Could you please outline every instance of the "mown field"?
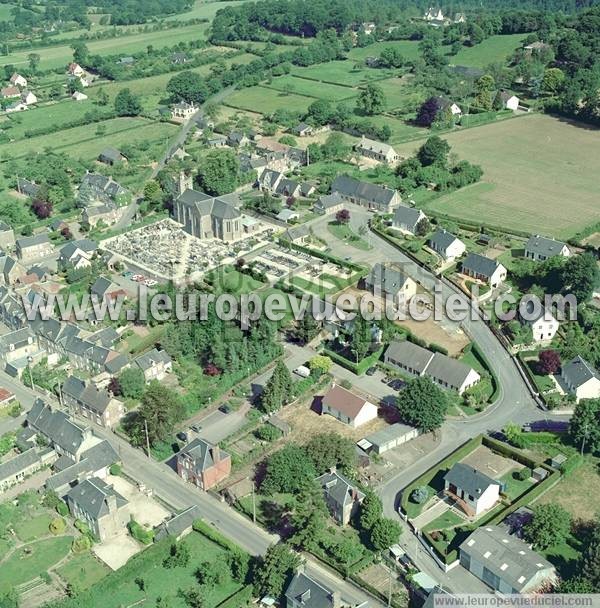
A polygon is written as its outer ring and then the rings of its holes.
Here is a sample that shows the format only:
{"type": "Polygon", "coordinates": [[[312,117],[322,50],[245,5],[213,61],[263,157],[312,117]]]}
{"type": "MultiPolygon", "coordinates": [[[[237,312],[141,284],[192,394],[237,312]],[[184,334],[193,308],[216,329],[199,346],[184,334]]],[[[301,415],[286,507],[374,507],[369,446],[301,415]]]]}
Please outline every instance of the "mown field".
{"type": "Polygon", "coordinates": [[[426,92],[412,85],[411,82],[401,78],[392,78],[384,80],[378,81],[377,85],[381,87],[386,97],[386,106],[387,110],[393,110],[400,107],[411,106],[416,109],[426,98],[426,92]]]}
{"type": "Polygon", "coordinates": [[[478,68],[482,68],[494,62],[502,62],[518,48],[526,37],[526,34],[515,34],[513,35],[499,35],[490,37],[474,47],[463,47],[456,56],[449,58],[451,64],[478,68]]]}
{"type": "Polygon", "coordinates": [[[330,101],[339,101],[353,98],[358,95],[358,90],[348,87],[331,84],[322,82],[317,84],[313,81],[288,75],[273,79],[267,86],[269,88],[284,92],[290,92],[305,96],[329,100],[330,101]]]}
{"type": "MultiPolygon", "coordinates": [[[[535,114],[443,135],[459,158],[479,164],[484,170],[483,181],[453,193],[436,198],[425,205],[426,210],[448,214],[455,218],[478,223],[484,221],[488,224],[516,230],[545,234],[561,238],[567,238],[598,220],[598,188],[597,177],[600,172],[600,156],[597,152],[600,130],[547,116],[535,114]]],[[[395,147],[401,155],[409,155],[421,144],[423,140],[395,147]]]]}
{"type": "Polygon", "coordinates": [[[158,141],[165,142],[167,138],[177,133],[177,126],[167,123],[159,123],[141,118],[118,118],[105,121],[96,125],[90,125],[62,130],[59,136],[55,133],[0,145],[0,159],[19,157],[49,149],[65,152],[76,159],[91,160],[95,159],[101,150],[107,146],[118,147],[128,144],[133,144],[145,141],[154,142],[158,141]],[[102,126],[103,134],[98,134],[98,125],[102,126]]]}
{"type": "Polygon", "coordinates": [[[365,47],[361,47],[353,48],[348,54],[348,58],[356,60],[363,61],[368,57],[378,57],[383,49],[389,47],[393,47],[400,50],[405,59],[416,59],[419,55],[419,45],[418,41],[401,40],[396,41],[381,41],[365,47]]]}
{"type": "MultiPolygon", "coordinates": [[[[87,42],[90,53],[103,55],[130,54],[145,50],[148,45],[152,45],[156,49],[173,46],[180,42],[187,42],[204,38],[204,34],[209,23],[196,25],[188,25],[183,27],[156,32],[150,32],[87,42]]],[[[39,54],[41,58],[39,69],[42,70],[58,68],[66,65],[72,60],[73,51],[69,45],[52,46],[36,48],[35,52],[39,54]]],[[[3,57],[3,63],[9,63],[15,65],[28,64],[27,56],[32,50],[24,50],[9,54],[3,57]]]]}
{"type": "Polygon", "coordinates": [[[255,86],[237,91],[228,97],[225,102],[225,105],[235,108],[247,110],[264,114],[269,114],[281,108],[284,108],[291,111],[305,112],[314,99],[293,93],[288,94],[261,86],[255,86]]]}
{"type": "Polygon", "coordinates": [[[305,67],[293,67],[291,73],[297,76],[319,81],[354,87],[375,80],[379,80],[388,77],[394,73],[392,70],[385,70],[366,68],[359,65],[354,61],[348,60],[341,60],[305,67]]]}

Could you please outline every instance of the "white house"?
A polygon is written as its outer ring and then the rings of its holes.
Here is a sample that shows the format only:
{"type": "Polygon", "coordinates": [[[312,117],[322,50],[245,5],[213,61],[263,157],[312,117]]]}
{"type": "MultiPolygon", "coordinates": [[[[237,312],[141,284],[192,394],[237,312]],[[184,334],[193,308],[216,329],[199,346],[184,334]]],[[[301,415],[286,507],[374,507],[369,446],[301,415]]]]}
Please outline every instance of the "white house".
{"type": "Polygon", "coordinates": [[[423,220],[428,218],[420,209],[399,205],[394,212],[394,216],[392,220],[392,227],[399,230],[404,233],[415,234],[418,224],[423,220]]]}
{"type": "Polygon", "coordinates": [[[28,83],[27,79],[21,75],[17,73],[15,73],[11,76],[10,81],[13,86],[17,86],[22,88],[26,88],[28,83]]]}
{"type": "Polygon", "coordinates": [[[361,398],[340,386],[334,384],[322,399],[322,414],[329,414],[344,423],[354,428],[366,423],[377,418],[378,412],[377,406],[361,398]]]}
{"type": "Polygon", "coordinates": [[[85,75],[85,70],[77,63],[73,62],[69,64],[68,69],[68,74],[72,76],[80,77],[85,75]]]}
{"type": "Polygon", "coordinates": [[[494,507],[499,500],[500,488],[500,483],[478,470],[464,463],[456,463],[444,477],[444,492],[457,502],[461,509],[469,516],[478,516],[494,507]]]}
{"type": "Polygon", "coordinates": [[[559,328],[559,323],[550,311],[542,307],[535,319],[531,318],[526,321],[531,326],[533,335],[533,340],[539,343],[550,342],[556,334],[559,328]]]}
{"type": "Polygon", "coordinates": [[[471,253],[463,260],[461,272],[465,275],[476,279],[483,282],[493,288],[497,288],[500,284],[506,280],[507,274],[507,270],[502,264],[497,261],[476,253],[471,253]]]}
{"type": "Polygon", "coordinates": [[[500,98],[503,108],[508,109],[514,111],[518,110],[520,103],[520,99],[515,95],[507,91],[500,91],[500,98]]]}
{"type": "Polygon", "coordinates": [[[431,237],[428,244],[430,248],[446,260],[452,261],[458,258],[464,254],[466,250],[466,245],[459,239],[450,233],[443,229],[440,229],[431,237]]]}
{"type": "Polygon", "coordinates": [[[76,91],[72,94],[71,98],[76,101],[83,101],[88,99],[87,95],[81,92],[77,91],[76,91]]]}
{"type": "Polygon", "coordinates": [[[21,95],[21,100],[24,104],[29,105],[35,104],[39,101],[38,100],[36,95],[30,91],[23,91],[21,95]]]}
{"type": "Polygon", "coordinates": [[[597,371],[586,361],[579,355],[569,362],[563,365],[561,370],[560,377],[566,389],[575,396],[578,403],[582,399],[595,399],[600,398],[600,378],[597,371]]]}

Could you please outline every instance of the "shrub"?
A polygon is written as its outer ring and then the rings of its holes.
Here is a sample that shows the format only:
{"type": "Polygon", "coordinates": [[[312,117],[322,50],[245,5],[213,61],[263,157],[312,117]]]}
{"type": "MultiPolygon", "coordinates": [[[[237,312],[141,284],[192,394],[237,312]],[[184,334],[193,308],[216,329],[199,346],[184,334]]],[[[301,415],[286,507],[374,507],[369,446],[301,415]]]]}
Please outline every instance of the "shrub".
{"type": "Polygon", "coordinates": [[[122,466],[117,463],[115,463],[110,466],[110,474],[114,476],[120,476],[122,472],[122,466]]]}
{"type": "Polygon", "coordinates": [[[130,533],[133,538],[144,545],[148,545],[152,543],[154,536],[154,530],[148,530],[140,524],[134,520],[131,520],[128,524],[128,528],[130,533]]]}
{"type": "Polygon", "coordinates": [[[73,553],[82,553],[90,550],[92,544],[90,539],[87,535],[83,535],[74,539],[72,545],[72,549],[73,553]]]}
{"type": "Polygon", "coordinates": [[[344,388],[348,390],[352,389],[352,385],[353,386],[351,381],[347,379],[343,379],[340,383],[340,385],[344,388]]]}
{"type": "Polygon", "coordinates": [[[20,416],[23,410],[21,404],[17,402],[18,403],[15,403],[9,407],[8,412],[9,416],[16,418],[20,416]]]}
{"type": "Polygon", "coordinates": [[[532,475],[532,471],[529,467],[525,467],[517,471],[513,474],[515,478],[521,481],[525,481],[529,479],[532,475]]]}
{"type": "Polygon", "coordinates": [[[62,516],[64,517],[68,515],[69,511],[69,510],[66,504],[62,501],[58,503],[57,502],[56,509],[57,513],[62,516]]]}
{"type": "Polygon", "coordinates": [[[49,524],[49,529],[52,534],[57,535],[64,533],[66,528],[66,524],[65,520],[61,517],[57,517],[51,521],[50,526],[49,524]]]}
{"type": "Polygon", "coordinates": [[[269,442],[274,441],[281,436],[281,431],[271,424],[267,423],[257,429],[254,434],[258,439],[269,442]]]}
{"type": "Polygon", "coordinates": [[[427,486],[419,486],[411,493],[410,497],[412,501],[418,504],[422,504],[428,499],[429,493],[427,486]]]}

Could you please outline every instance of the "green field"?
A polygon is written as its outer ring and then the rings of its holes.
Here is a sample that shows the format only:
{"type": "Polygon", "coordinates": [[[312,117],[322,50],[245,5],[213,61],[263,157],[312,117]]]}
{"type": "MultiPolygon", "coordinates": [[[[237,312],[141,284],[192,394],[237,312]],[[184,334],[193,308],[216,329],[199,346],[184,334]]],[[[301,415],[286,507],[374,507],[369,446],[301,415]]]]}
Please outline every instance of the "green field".
{"type": "Polygon", "coordinates": [[[353,87],[374,80],[382,79],[393,74],[393,70],[384,70],[365,68],[350,60],[339,60],[323,64],[319,64],[308,67],[293,67],[291,73],[299,77],[347,86],[353,87]]]}
{"type": "Polygon", "coordinates": [[[526,34],[513,34],[511,35],[498,35],[488,38],[481,43],[473,47],[463,47],[456,56],[450,58],[450,62],[455,65],[459,65],[471,67],[482,68],[492,63],[499,62],[506,63],[505,59],[513,53],[517,48],[521,46],[522,42],[526,37],[526,34]]]}
{"type": "MultiPolygon", "coordinates": [[[[209,24],[192,25],[156,32],[150,32],[86,42],[91,54],[109,55],[118,54],[130,54],[145,50],[148,45],[152,45],[156,49],[174,45],[180,42],[189,42],[195,40],[204,39],[204,34],[209,24]]],[[[40,70],[55,69],[66,65],[73,59],[73,51],[68,44],[57,46],[41,47],[34,50],[41,56],[40,70]]],[[[32,51],[24,50],[9,54],[3,57],[3,64],[21,65],[28,64],[27,55],[32,51]]]]}
{"type": "Polygon", "coordinates": [[[405,59],[416,59],[419,55],[419,45],[418,41],[400,40],[398,41],[383,41],[375,43],[365,47],[359,47],[353,48],[348,54],[348,58],[356,60],[363,61],[368,57],[378,57],[381,52],[384,48],[391,47],[399,49],[405,59]]]}
{"type": "Polygon", "coordinates": [[[181,13],[167,17],[165,21],[182,21],[194,19],[207,19],[212,20],[218,10],[228,7],[235,6],[242,4],[248,0],[224,0],[214,1],[196,0],[191,10],[187,12],[181,13]]]}
{"type": "Polygon", "coordinates": [[[288,75],[274,79],[267,87],[278,91],[295,93],[301,95],[333,101],[339,101],[353,98],[358,95],[358,91],[349,87],[326,83],[316,83],[313,81],[288,75]]]}
{"type": "Polygon", "coordinates": [[[99,581],[110,573],[110,569],[96,558],[90,552],[78,555],[74,555],[63,565],[57,569],[58,574],[64,579],[66,583],[74,585],[78,589],[87,589],[99,581]]]}
{"type": "Polygon", "coordinates": [[[216,293],[226,293],[236,295],[245,294],[253,292],[265,286],[264,284],[254,279],[248,275],[241,273],[236,270],[230,269],[226,272],[220,269],[211,274],[207,278],[214,278],[213,285],[216,293]]]}
{"type": "Polygon", "coordinates": [[[421,137],[425,137],[428,133],[427,129],[411,125],[403,120],[380,115],[378,116],[369,117],[369,121],[379,126],[384,124],[390,127],[392,134],[388,143],[393,144],[397,144],[415,139],[421,137]]]}
{"type": "Polygon", "coordinates": [[[0,4],[0,21],[4,22],[8,21],[12,21],[13,19],[11,12],[14,7],[14,5],[8,4],[0,4]]]}
{"type": "MultiPolygon", "coordinates": [[[[187,566],[165,569],[162,564],[169,552],[171,541],[166,540],[151,547],[130,559],[122,568],[109,574],[82,594],[73,602],[65,601],[67,606],[103,606],[103,608],[116,608],[141,604],[155,607],[158,597],[162,597],[165,604],[174,608],[185,608],[186,604],[178,595],[178,589],[186,590],[199,587],[194,574],[199,564],[206,561],[211,562],[225,558],[226,552],[217,545],[198,533],[194,532],[185,537],[184,541],[188,547],[192,557],[187,566]],[[139,577],[143,577],[146,583],[146,591],[141,591],[135,580],[139,577]]],[[[228,575],[222,583],[207,590],[205,608],[213,608],[242,587],[228,575]]]]}
{"type": "Polygon", "coordinates": [[[393,110],[400,107],[408,107],[415,108],[426,99],[426,92],[421,90],[405,80],[400,78],[392,78],[379,81],[376,84],[382,88],[386,98],[386,106],[387,110],[393,110]]]}
{"type": "Polygon", "coordinates": [[[26,546],[27,553],[24,546],[15,550],[2,564],[0,568],[0,593],[6,592],[13,587],[27,582],[35,578],[52,566],[60,561],[68,554],[73,538],[69,536],[55,537],[31,543],[26,546]]]}
{"type": "Polygon", "coordinates": [[[288,94],[261,86],[255,86],[237,91],[226,99],[225,105],[236,108],[264,114],[269,114],[279,109],[283,109],[300,112],[305,112],[314,99],[292,93],[288,94]]]}
{"type": "Polygon", "coordinates": [[[47,148],[65,152],[75,158],[86,160],[94,160],[101,150],[107,146],[118,147],[128,144],[133,144],[143,141],[159,141],[164,144],[167,138],[177,133],[177,126],[167,123],[159,123],[141,118],[117,118],[98,123],[105,128],[105,134],[100,136],[96,134],[97,125],[83,126],[64,130],[60,133],[60,137],[55,133],[0,145],[0,158],[4,159],[18,157],[42,151],[47,148]]]}
{"type": "MultiPolygon", "coordinates": [[[[459,158],[468,160],[483,166],[484,174],[481,182],[452,193],[435,198],[424,207],[427,211],[447,214],[457,219],[515,230],[549,235],[559,238],[568,238],[585,227],[598,221],[598,193],[597,176],[600,172],[600,156],[597,152],[600,130],[587,126],[576,125],[545,115],[532,114],[522,117],[443,135],[459,158]]],[[[395,147],[404,156],[411,155],[423,141],[419,141],[395,147]]]]}
{"type": "Polygon", "coordinates": [[[42,514],[37,516],[26,518],[14,524],[15,531],[20,540],[24,542],[28,542],[35,539],[49,534],[49,526],[52,520],[52,518],[47,514],[42,514]]]}

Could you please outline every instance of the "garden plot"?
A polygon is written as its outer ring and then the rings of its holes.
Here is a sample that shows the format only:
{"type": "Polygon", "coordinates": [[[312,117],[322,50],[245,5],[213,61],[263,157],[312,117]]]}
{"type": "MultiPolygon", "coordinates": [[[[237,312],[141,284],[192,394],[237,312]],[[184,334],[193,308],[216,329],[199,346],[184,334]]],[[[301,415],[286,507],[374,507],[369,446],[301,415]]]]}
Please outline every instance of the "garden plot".
{"type": "Polygon", "coordinates": [[[243,255],[258,247],[265,245],[267,241],[261,240],[261,234],[268,230],[266,225],[254,236],[249,236],[234,243],[226,243],[217,239],[201,240],[185,232],[178,223],[169,218],[103,241],[102,246],[129,264],[159,278],[178,281],[198,278],[206,272],[221,265],[233,262],[239,255],[243,255]]]}

